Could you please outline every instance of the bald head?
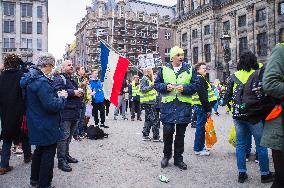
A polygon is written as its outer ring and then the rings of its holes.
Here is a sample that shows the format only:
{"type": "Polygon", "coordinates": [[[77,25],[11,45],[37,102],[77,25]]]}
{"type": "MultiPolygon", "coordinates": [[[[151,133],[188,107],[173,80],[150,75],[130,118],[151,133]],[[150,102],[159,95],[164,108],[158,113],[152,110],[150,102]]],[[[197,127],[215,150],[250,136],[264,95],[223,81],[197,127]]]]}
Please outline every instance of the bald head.
{"type": "Polygon", "coordinates": [[[71,75],[73,73],[74,69],[73,68],[73,64],[71,60],[65,60],[62,64],[62,68],[61,68],[63,73],[65,73],[71,75]]]}

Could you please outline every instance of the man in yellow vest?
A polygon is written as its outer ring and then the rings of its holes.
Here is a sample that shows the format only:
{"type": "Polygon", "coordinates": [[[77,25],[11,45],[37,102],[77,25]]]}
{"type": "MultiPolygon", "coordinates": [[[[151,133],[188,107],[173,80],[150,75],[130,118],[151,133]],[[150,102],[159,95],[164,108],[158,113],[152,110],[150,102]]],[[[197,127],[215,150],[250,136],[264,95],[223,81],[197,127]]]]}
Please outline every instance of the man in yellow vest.
{"type": "Polygon", "coordinates": [[[139,77],[138,75],[134,75],[133,77],[133,81],[132,82],[129,86],[129,92],[131,104],[131,121],[134,121],[135,117],[135,111],[137,114],[137,120],[142,121],[141,116],[140,99],[140,88],[139,77]]]}
{"type": "Polygon", "coordinates": [[[161,95],[161,101],[160,110],[161,114],[160,119],[163,125],[164,157],[161,162],[161,167],[163,168],[167,167],[169,161],[172,156],[173,135],[176,129],[174,144],[174,165],[181,169],[186,170],[187,166],[183,161],[184,144],[184,140],[186,128],[190,122],[191,116],[191,105],[192,101],[191,97],[198,90],[199,86],[198,79],[195,72],[190,65],[183,62],[184,58],[184,50],[176,46],[170,50],[170,56],[172,63],[162,67],[159,71],[156,78],[155,82],[154,87],[161,95]]]}
{"type": "Polygon", "coordinates": [[[156,142],[161,142],[161,140],[159,134],[159,127],[160,129],[158,110],[157,112],[156,105],[157,92],[154,88],[154,78],[153,71],[152,67],[147,67],[143,70],[144,74],[144,75],[141,80],[140,87],[140,102],[143,107],[144,107],[145,111],[145,121],[142,133],[143,133],[143,140],[146,141],[150,141],[151,139],[149,136],[150,130],[152,126],[153,137],[153,141],[156,142]]]}
{"type": "Polygon", "coordinates": [[[196,128],[194,144],[194,151],[196,155],[206,156],[210,155],[210,152],[206,150],[205,145],[205,126],[208,116],[209,118],[213,107],[217,100],[217,99],[211,85],[206,79],[205,77],[207,72],[207,68],[206,63],[202,62],[199,63],[195,65],[195,66],[201,86],[197,93],[192,96],[192,103],[194,106],[194,110],[196,114],[196,128]]]}

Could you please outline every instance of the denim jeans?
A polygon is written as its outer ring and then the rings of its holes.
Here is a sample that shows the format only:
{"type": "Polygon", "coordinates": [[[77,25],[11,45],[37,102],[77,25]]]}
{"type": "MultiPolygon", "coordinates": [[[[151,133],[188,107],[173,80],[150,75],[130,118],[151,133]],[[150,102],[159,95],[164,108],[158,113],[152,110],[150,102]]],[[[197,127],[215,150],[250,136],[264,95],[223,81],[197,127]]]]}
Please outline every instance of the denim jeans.
{"type": "Polygon", "coordinates": [[[3,141],[2,149],[1,160],[1,168],[5,168],[9,167],[9,163],[11,152],[12,141],[3,141]]]}
{"type": "Polygon", "coordinates": [[[125,117],[126,107],[126,101],[124,99],[123,95],[119,95],[118,98],[118,105],[115,109],[114,114],[114,116],[118,116],[118,114],[120,107],[123,108],[121,109],[122,113],[121,113],[123,117],[125,117]]]}
{"type": "Polygon", "coordinates": [[[195,105],[194,108],[194,110],[196,114],[197,119],[196,124],[196,128],[194,144],[194,151],[197,152],[202,151],[205,147],[205,125],[207,121],[207,114],[204,109],[201,105],[195,105]]]}
{"type": "Polygon", "coordinates": [[[32,157],[31,171],[31,175],[30,180],[32,182],[37,183],[39,188],[45,188],[51,186],[51,184],[53,177],[54,159],[56,151],[56,144],[52,144],[54,145],[44,146],[36,146],[36,148],[32,157]]]}
{"type": "Polygon", "coordinates": [[[57,157],[60,162],[60,160],[64,160],[66,159],[66,155],[69,155],[69,145],[70,143],[75,130],[76,129],[77,121],[65,121],[60,124],[61,128],[64,132],[64,138],[57,143],[57,157]]]}
{"type": "Polygon", "coordinates": [[[154,139],[158,139],[160,138],[159,133],[160,124],[159,123],[159,115],[157,109],[155,108],[155,104],[142,104],[144,105],[145,113],[145,120],[142,133],[143,133],[143,136],[149,136],[150,132],[151,127],[152,128],[153,136],[154,139]]]}
{"type": "Polygon", "coordinates": [[[85,118],[86,108],[86,104],[83,104],[82,110],[81,108],[80,111],[80,115],[77,125],[75,133],[75,135],[83,135],[84,131],[84,125],[85,121],[84,123],[85,118]]]}
{"type": "Polygon", "coordinates": [[[260,146],[260,143],[262,135],[263,129],[263,125],[262,121],[256,124],[252,124],[246,121],[238,120],[235,119],[234,122],[236,130],[236,151],[237,165],[239,172],[245,172],[247,171],[246,164],[246,154],[250,135],[250,131],[253,136],[255,141],[256,149],[256,151],[258,154],[259,163],[261,175],[265,175],[269,174],[269,165],[268,152],[267,148],[260,146]]]}
{"type": "Polygon", "coordinates": [[[173,135],[175,131],[175,125],[176,127],[176,131],[174,143],[174,160],[177,162],[183,161],[183,157],[182,155],[184,151],[184,140],[187,124],[176,124],[178,125],[172,124],[167,124],[163,123],[163,135],[164,147],[163,154],[164,152],[164,157],[169,158],[173,157],[172,156],[172,149],[173,139],[173,135]]]}

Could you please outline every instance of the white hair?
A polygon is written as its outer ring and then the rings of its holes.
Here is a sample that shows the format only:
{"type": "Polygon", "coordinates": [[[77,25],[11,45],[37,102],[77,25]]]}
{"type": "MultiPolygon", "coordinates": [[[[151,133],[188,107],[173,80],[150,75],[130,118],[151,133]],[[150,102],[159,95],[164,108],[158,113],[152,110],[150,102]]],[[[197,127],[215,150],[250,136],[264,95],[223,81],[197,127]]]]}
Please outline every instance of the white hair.
{"type": "Polygon", "coordinates": [[[37,53],[35,60],[36,58],[35,63],[35,65],[39,67],[45,67],[47,65],[55,65],[55,60],[54,56],[50,53],[46,52],[42,52],[38,54],[37,53]]]}

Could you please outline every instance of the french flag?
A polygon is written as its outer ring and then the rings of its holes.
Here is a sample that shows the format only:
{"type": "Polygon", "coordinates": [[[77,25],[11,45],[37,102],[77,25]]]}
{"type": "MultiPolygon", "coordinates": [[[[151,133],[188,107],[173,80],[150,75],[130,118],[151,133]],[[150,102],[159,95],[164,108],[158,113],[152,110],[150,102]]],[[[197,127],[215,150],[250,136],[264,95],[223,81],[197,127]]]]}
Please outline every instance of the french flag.
{"type": "Polygon", "coordinates": [[[118,96],[120,92],[125,75],[128,69],[129,64],[129,60],[121,56],[114,51],[110,49],[102,42],[100,42],[101,54],[101,67],[102,69],[101,80],[103,83],[103,88],[105,96],[105,98],[109,99],[110,102],[116,106],[118,106],[118,96]]]}

